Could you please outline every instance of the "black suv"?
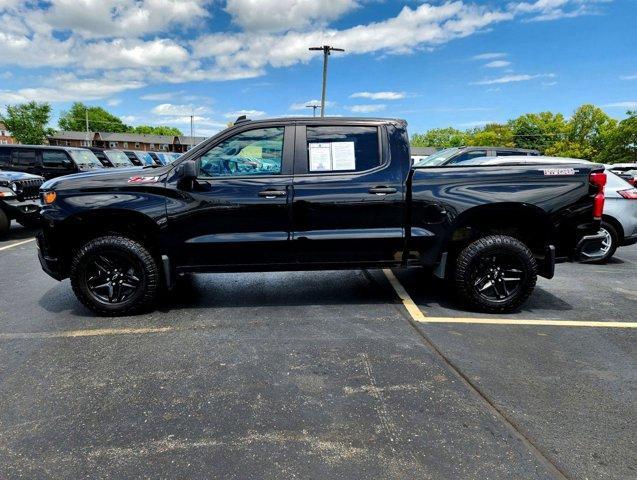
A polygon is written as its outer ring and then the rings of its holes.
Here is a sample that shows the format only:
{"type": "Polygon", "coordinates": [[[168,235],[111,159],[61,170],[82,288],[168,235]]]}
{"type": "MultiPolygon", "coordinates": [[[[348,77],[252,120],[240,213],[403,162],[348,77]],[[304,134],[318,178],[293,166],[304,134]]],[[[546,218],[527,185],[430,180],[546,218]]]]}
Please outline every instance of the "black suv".
{"type": "Polygon", "coordinates": [[[0,170],[28,173],[41,176],[48,179],[75,173],[83,172],[104,167],[91,151],[84,148],[43,146],[39,145],[0,145],[0,170]]]}
{"type": "Polygon", "coordinates": [[[487,157],[514,156],[536,156],[540,155],[540,151],[526,149],[503,147],[471,146],[463,146],[461,147],[453,147],[439,151],[421,160],[414,165],[417,167],[428,167],[451,166],[462,164],[462,163],[476,158],[487,157]]]}
{"type": "Polygon", "coordinates": [[[32,227],[37,225],[39,221],[39,201],[38,203],[39,189],[44,181],[43,177],[24,173],[0,171],[0,238],[9,231],[11,220],[15,220],[22,225],[26,227],[32,227]]]}

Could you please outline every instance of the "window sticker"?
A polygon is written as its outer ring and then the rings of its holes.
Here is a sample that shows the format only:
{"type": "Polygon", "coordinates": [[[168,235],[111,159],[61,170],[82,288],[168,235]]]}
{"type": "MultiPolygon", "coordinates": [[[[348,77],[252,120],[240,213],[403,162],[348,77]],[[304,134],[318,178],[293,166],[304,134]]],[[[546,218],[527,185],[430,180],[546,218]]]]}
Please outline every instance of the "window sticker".
{"type": "Polygon", "coordinates": [[[314,172],[331,171],[343,171],[356,169],[355,152],[355,146],[354,142],[333,142],[329,143],[309,143],[309,163],[310,171],[314,172]]]}
{"type": "Polygon", "coordinates": [[[318,172],[323,171],[332,171],[331,147],[331,143],[313,143],[309,145],[309,151],[310,171],[314,171],[318,172]]]}

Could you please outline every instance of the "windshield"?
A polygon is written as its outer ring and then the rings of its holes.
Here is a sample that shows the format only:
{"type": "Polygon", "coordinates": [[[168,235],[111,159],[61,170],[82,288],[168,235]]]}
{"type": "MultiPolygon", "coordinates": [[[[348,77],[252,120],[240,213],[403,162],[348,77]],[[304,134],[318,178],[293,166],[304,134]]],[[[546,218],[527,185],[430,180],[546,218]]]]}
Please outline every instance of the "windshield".
{"type": "Polygon", "coordinates": [[[413,167],[430,167],[442,165],[444,163],[452,156],[456,154],[459,150],[459,148],[455,147],[439,151],[415,163],[413,167]]]}
{"type": "Polygon", "coordinates": [[[131,162],[124,152],[117,150],[105,150],[105,154],[114,167],[128,167],[133,166],[131,162]]]}
{"type": "Polygon", "coordinates": [[[84,166],[89,166],[95,168],[103,168],[103,166],[93,152],[89,150],[79,149],[73,149],[68,151],[77,165],[84,166]]]}
{"type": "Polygon", "coordinates": [[[156,165],[152,157],[149,153],[140,152],[139,151],[138,156],[140,159],[144,164],[144,165],[149,166],[156,165]]]}

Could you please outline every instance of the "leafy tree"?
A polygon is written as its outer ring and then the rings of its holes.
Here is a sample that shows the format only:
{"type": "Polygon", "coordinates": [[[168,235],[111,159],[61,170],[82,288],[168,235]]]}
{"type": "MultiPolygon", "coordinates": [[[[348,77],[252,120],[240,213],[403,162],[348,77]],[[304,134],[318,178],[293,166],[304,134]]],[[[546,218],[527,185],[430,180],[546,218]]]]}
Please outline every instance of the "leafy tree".
{"type": "Polygon", "coordinates": [[[515,145],[513,133],[508,124],[497,124],[488,124],[481,128],[476,128],[468,132],[467,144],[475,146],[496,146],[511,147],[515,145]]]}
{"type": "Polygon", "coordinates": [[[175,136],[179,136],[183,135],[181,131],[177,128],[168,126],[159,126],[139,125],[141,126],[136,126],[131,129],[131,133],[148,134],[160,135],[175,136]]]}
{"type": "Polygon", "coordinates": [[[130,131],[130,127],[124,124],[120,118],[110,113],[101,107],[89,107],[80,102],[75,102],[69,111],[62,112],[59,120],[58,125],[61,130],[72,131],[86,131],[86,117],[88,112],[88,127],[90,131],[120,132],[126,132],[130,131]]]}
{"type": "Polygon", "coordinates": [[[33,102],[6,106],[7,111],[6,115],[0,115],[0,119],[16,139],[23,144],[33,144],[37,145],[42,143],[46,136],[52,134],[52,129],[47,127],[49,121],[51,110],[51,106],[47,103],[39,103],[32,101],[33,102]]]}
{"type": "Polygon", "coordinates": [[[413,135],[410,142],[413,147],[434,147],[439,149],[460,146],[466,144],[466,134],[459,130],[450,127],[446,128],[431,129],[424,134],[417,134],[413,135]]]}
{"type": "Polygon", "coordinates": [[[616,128],[607,136],[604,149],[598,157],[599,161],[607,163],[637,162],[637,111],[627,111],[628,117],[617,124],[616,128]]]}
{"type": "Polygon", "coordinates": [[[509,122],[509,125],[514,135],[515,146],[519,148],[534,149],[539,150],[542,154],[551,146],[560,140],[564,140],[567,130],[567,123],[562,114],[554,114],[550,112],[525,114],[509,122]]]}

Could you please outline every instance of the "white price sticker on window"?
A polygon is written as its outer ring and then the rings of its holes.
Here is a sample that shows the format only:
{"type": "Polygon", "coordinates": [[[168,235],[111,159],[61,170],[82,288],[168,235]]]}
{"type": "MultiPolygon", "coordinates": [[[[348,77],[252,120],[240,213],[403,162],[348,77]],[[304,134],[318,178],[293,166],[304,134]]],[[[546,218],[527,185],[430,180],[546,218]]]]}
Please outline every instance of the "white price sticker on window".
{"type": "Polygon", "coordinates": [[[311,143],[308,145],[309,155],[309,167],[311,172],[347,171],[356,170],[355,150],[355,146],[354,142],[331,142],[329,143],[311,143]]]}

